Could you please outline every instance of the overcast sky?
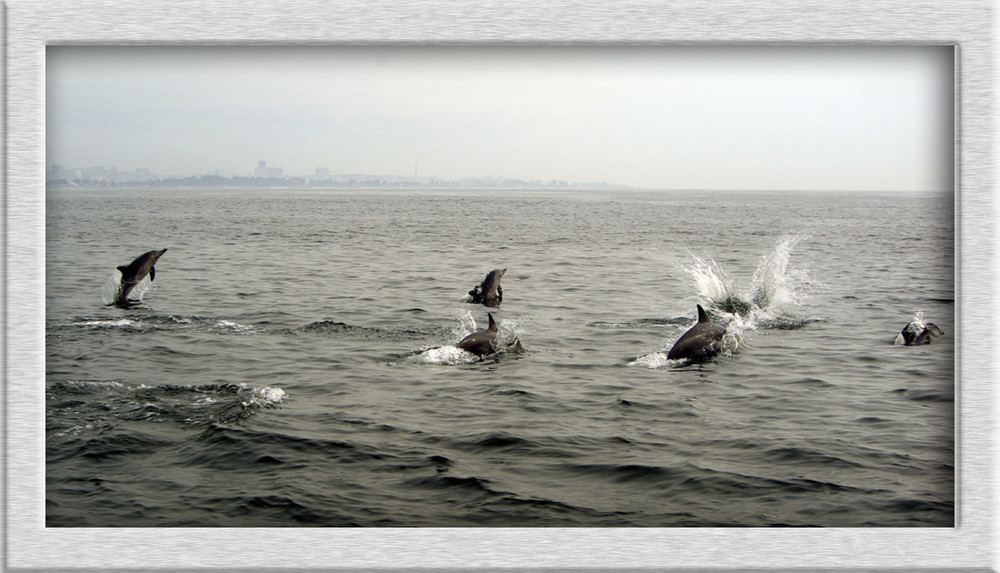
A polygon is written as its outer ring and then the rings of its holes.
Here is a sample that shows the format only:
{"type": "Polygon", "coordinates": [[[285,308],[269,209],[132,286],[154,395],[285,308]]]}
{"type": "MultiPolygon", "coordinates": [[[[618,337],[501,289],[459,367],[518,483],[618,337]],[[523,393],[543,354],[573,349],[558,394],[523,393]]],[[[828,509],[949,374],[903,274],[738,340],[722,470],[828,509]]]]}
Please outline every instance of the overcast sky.
{"type": "Polygon", "coordinates": [[[953,53],[950,47],[836,47],[489,47],[49,47],[47,53],[47,166],[146,168],[162,175],[208,173],[220,168],[229,176],[250,174],[261,159],[291,175],[311,175],[321,166],[335,173],[418,175],[454,179],[476,176],[498,176],[541,181],[604,182],[651,188],[740,189],[952,190],[953,169],[953,53]]]}

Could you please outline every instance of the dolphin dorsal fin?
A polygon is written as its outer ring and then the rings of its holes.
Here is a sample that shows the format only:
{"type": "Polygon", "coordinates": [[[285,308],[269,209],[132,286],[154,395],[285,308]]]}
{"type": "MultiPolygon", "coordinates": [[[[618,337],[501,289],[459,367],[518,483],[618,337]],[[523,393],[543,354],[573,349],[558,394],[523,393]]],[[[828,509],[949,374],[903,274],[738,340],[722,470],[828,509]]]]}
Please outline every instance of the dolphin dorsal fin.
{"type": "Polygon", "coordinates": [[[492,313],[488,313],[488,317],[489,323],[488,330],[493,331],[497,331],[497,327],[494,319],[492,313]]]}
{"type": "Polygon", "coordinates": [[[700,304],[697,305],[698,323],[707,322],[711,322],[704,310],[700,304]]]}
{"type": "Polygon", "coordinates": [[[123,273],[128,269],[128,266],[126,265],[121,265],[116,267],[116,268],[123,273]]]}

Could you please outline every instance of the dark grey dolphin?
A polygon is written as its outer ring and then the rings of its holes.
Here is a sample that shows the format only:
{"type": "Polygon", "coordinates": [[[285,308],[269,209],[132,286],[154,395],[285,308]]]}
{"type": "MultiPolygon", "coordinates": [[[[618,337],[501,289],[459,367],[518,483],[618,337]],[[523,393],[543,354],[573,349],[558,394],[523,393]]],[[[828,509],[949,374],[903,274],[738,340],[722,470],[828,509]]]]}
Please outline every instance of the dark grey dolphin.
{"type": "Polygon", "coordinates": [[[918,312],[912,321],[904,327],[894,340],[894,344],[899,345],[914,345],[927,344],[931,343],[932,335],[940,336],[945,334],[943,330],[933,323],[925,322],[923,312],[918,312]]]}
{"type": "Polygon", "coordinates": [[[720,352],[722,348],[722,339],[726,331],[725,327],[711,322],[701,305],[697,305],[698,322],[687,331],[677,340],[668,353],[667,358],[671,360],[686,359],[693,362],[707,360],[720,352]]]}
{"type": "Polygon", "coordinates": [[[480,356],[496,353],[498,349],[498,328],[491,313],[488,313],[489,324],[487,329],[474,332],[461,340],[455,345],[459,348],[480,356]]]}
{"type": "Polygon", "coordinates": [[[495,269],[489,272],[479,285],[468,292],[468,301],[475,304],[483,304],[490,307],[497,307],[502,301],[502,288],[499,281],[507,269],[503,269],[495,269]]]}
{"type": "Polygon", "coordinates": [[[128,265],[117,266],[117,268],[122,274],[119,286],[116,293],[113,304],[117,306],[128,306],[128,295],[148,274],[151,280],[155,279],[155,270],[154,266],[158,260],[168,249],[158,250],[153,250],[145,253],[139,256],[128,265]]]}

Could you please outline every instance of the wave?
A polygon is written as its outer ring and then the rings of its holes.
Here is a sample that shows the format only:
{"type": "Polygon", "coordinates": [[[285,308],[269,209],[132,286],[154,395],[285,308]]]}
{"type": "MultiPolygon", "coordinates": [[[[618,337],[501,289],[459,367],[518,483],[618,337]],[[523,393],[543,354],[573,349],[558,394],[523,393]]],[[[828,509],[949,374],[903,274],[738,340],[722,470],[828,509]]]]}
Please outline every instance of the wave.
{"type": "Polygon", "coordinates": [[[277,407],[288,396],[281,388],[266,386],[253,386],[243,383],[234,384],[162,385],[129,384],[114,380],[67,380],[53,383],[46,389],[47,410],[59,414],[48,418],[59,421],[61,427],[50,428],[49,436],[55,438],[84,433],[97,427],[109,425],[113,426],[123,422],[169,422],[182,427],[232,422],[250,417],[262,409],[277,407]]]}
{"type": "Polygon", "coordinates": [[[449,447],[464,451],[479,453],[487,451],[501,451],[513,454],[525,455],[539,453],[547,448],[538,442],[502,431],[494,431],[455,439],[449,443],[449,447]]]}
{"type": "Polygon", "coordinates": [[[954,394],[953,389],[917,389],[899,388],[891,391],[891,393],[915,402],[927,402],[950,403],[954,403],[954,394]]]}
{"type": "Polygon", "coordinates": [[[265,324],[245,324],[233,319],[192,315],[188,316],[129,313],[128,315],[116,317],[99,317],[77,316],[55,325],[51,329],[76,329],[133,332],[173,331],[184,330],[229,335],[295,335],[302,334],[376,341],[397,341],[438,336],[451,331],[446,328],[384,328],[354,325],[332,320],[315,321],[298,328],[284,328],[270,327],[265,324]]]}
{"type": "MultiPolygon", "coordinates": [[[[175,332],[180,331],[219,335],[258,336],[300,336],[325,337],[366,342],[405,342],[425,345],[410,353],[392,356],[390,360],[407,359],[429,364],[458,365],[479,362],[480,357],[441,341],[457,341],[479,329],[471,311],[465,311],[452,326],[397,326],[387,327],[356,325],[334,320],[318,320],[299,327],[276,327],[265,322],[258,324],[247,324],[225,318],[192,315],[186,316],[132,312],[122,316],[76,316],[47,327],[50,333],[62,331],[102,331],[110,333],[138,334],[156,332],[175,332]]],[[[517,322],[507,319],[498,322],[501,355],[515,355],[525,352],[519,337],[528,330],[517,322]]]]}
{"type": "Polygon", "coordinates": [[[100,432],[92,435],[88,434],[72,437],[54,451],[50,451],[47,458],[49,462],[55,462],[80,458],[91,460],[108,460],[124,456],[139,454],[150,454],[170,444],[170,442],[152,437],[144,433],[133,430],[124,431],[113,429],[109,427],[101,427],[100,432]]]}
{"type": "Polygon", "coordinates": [[[595,524],[606,527],[635,525],[630,518],[636,516],[636,512],[622,511],[601,511],[590,507],[575,505],[562,501],[533,497],[526,497],[514,495],[504,495],[496,499],[490,500],[480,504],[480,512],[476,520],[479,524],[515,527],[530,524],[534,526],[594,526],[595,524]]]}
{"type": "Polygon", "coordinates": [[[614,329],[645,328],[674,327],[681,325],[690,325],[690,319],[686,317],[675,317],[671,318],[644,318],[617,322],[599,321],[590,322],[587,325],[592,327],[614,329]]]}
{"type": "Polygon", "coordinates": [[[431,490],[443,490],[453,493],[457,490],[465,490],[470,493],[493,495],[498,495],[502,494],[490,487],[491,480],[472,476],[461,477],[444,474],[438,474],[431,476],[424,476],[407,479],[403,484],[409,487],[431,490]]]}
{"type": "Polygon", "coordinates": [[[54,329],[74,329],[140,332],[191,330],[196,330],[228,334],[254,334],[264,332],[262,328],[252,325],[242,324],[232,320],[198,316],[158,315],[131,314],[114,318],[77,316],[55,326],[54,329]]]}
{"type": "Polygon", "coordinates": [[[197,435],[178,444],[169,454],[177,459],[177,464],[186,467],[200,467],[229,470],[238,470],[265,465],[270,467],[291,464],[308,464],[311,460],[322,459],[332,463],[356,463],[387,460],[395,456],[378,451],[375,447],[331,438],[313,438],[284,434],[276,432],[250,429],[246,427],[211,424],[197,435]]]}
{"type": "Polygon", "coordinates": [[[863,468],[864,465],[844,459],[840,457],[811,449],[791,446],[773,448],[764,452],[761,459],[778,464],[800,464],[805,467],[814,468],[818,466],[836,466],[850,469],[863,468]]]}
{"type": "Polygon", "coordinates": [[[298,332],[316,335],[335,337],[342,337],[362,340],[381,341],[398,341],[439,336],[448,329],[440,328],[427,328],[423,329],[407,328],[384,328],[354,325],[332,320],[323,320],[310,323],[300,328],[298,332]]]}

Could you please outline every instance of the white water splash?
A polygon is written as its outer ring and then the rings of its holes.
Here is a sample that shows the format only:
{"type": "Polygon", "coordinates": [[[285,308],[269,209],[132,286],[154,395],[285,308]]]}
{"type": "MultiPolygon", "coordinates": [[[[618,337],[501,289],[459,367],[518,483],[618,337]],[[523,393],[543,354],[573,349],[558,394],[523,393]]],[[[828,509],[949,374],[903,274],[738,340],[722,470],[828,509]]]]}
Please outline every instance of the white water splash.
{"type": "Polygon", "coordinates": [[[503,319],[497,322],[498,332],[498,342],[499,346],[507,351],[519,351],[523,350],[520,343],[520,339],[524,334],[528,333],[528,328],[519,323],[509,319],[503,319]]]}
{"type": "Polygon", "coordinates": [[[121,272],[116,270],[112,275],[108,277],[102,287],[102,300],[106,306],[113,303],[117,292],[121,276],[121,272]]]}
{"type": "Polygon", "coordinates": [[[637,366],[652,369],[664,368],[665,367],[681,363],[682,361],[667,359],[667,352],[657,351],[639,357],[627,365],[632,366],[637,366]]]}
{"type": "MultiPolygon", "coordinates": [[[[422,351],[413,358],[417,361],[428,364],[451,365],[467,364],[477,362],[481,360],[480,356],[457,347],[453,344],[429,348],[422,351]]],[[[524,350],[519,338],[527,329],[510,319],[495,319],[497,326],[497,336],[498,352],[520,353],[524,350]]],[[[472,311],[465,311],[458,317],[459,323],[452,331],[452,338],[457,341],[487,326],[478,326],[472,311]]]]}
{"type": "MultiPolygon", "coordinates": [[[[750,285],[745,291],[739,291],[727,273],[711,257],[703,258],[689,252],[690,260],[677,264],[689,277],[697,298],[712,316],[713,321],[727,327],[722,342],[721,356],[733,356],[744,343],[745,332],[758,330],[761,326],[788,327],[806,322],[791,313],[803,301],[810,286],[806,271],[789,270],[791,254],[800,238],[788,236],[783,238],[771,252],[761,257],[750,285]]],[[[694,325],[693,322],[677,329],[673,336],[668,338],[660,350],[639,357],[628,365],[650,368],[660,368],[686,363],[666,358],[669,350],[682,334],[694,325]]]]}
{"type": "Polygon", "coordinates": [[[227,332],[231,332],[239,334],[246,334],[253,333],[257,330],[253,326],[240,324],[232,321],[224,320],[219,320],[211,329],[227,332]]]}
{"type": "MultiPolygon", "coordinates": [[[[669,350],[680,336],[696,323],[696,319],[689,325],[678,331],[676,336],[668,339],[660,350],[643,355],[628,363],[628,366],[636,366],[654,369],[686,365],[690,363],[685,359],[678,359],[672,360],[668,358],[669,350]]],[[[743,328],[735,320],[731,320],[727,327],[727,332],[723,335],[720,356],[732,357],[742,344],[743,328]]]]}
{"type": "MultiPolygon", "coordinates": [[[[528,332],[527,327],[510,319],[500,319],[493,313],[497,328],[498,338],[498,342],[501,347],[505,347],[514,343],[523,335],[528,332]]],[[[465,311],[458,318],[460,324],[452,329],[453,336],[457,341],[472,333],[486,328],[488,323],[488,319],[481,325],[477,324],[474,315],[471,311],[465,311]]]]}
{"type": "Polygon", "coordinates": [[[59,385],[75,392],[93,392],[120,391],[128,388],[125,384],[114,380],[66,380],[59,385]]]}
{"type": "Polygon", "coordinates": [[[460,324],[453,329],[453,334],[458,340],[478,330],[476,321],[472,312],[467,310],[458,317],[460,324]]]}
{"type": "Polygon", "coordinates": [[[426,364],[449,365],[469,364],[479,361],[480,357],[472,353],[459,348],[453,345],[446,345],[427,349],[416,356],[417,360],[426,364]]]}
{"type": "Polygon", "coordinates": [[[936,325],[926,320],[926,316],[924,311],[921,310],[916,312],[911,322],[906,325],[894,340],[893,344],[898,345],[906,345],[906,339],[904,333],[909,334],[912,338],[916,338],[925,329],[930,331],[926,340],[929,342],[931,334],[938,336],[942,336],[946,333],[936,325]]]}
{"type": "Polygon", "coordinates": [[[781,322],[806,300],[811,285],[806,271],[790,269],[791,254],[800,238],[786,235],[771,252],[762,256],[755,271],[750,286],[744,291],[739,291],[726,273],[711,259],[703,259],[691,254],[692,263],[680,267],[688,273],[698,297],[707,301],[706,306],[723,315],[736,327],[729,330],[737,335],[748,329],[756,329],[760,323],[781,322]]]}
{"type": "Polygon", "coordinates": [[[248,388],[250,391],[249,397],[242,403],[244,407],[251,406],[261,408],[268,408],[273,407],[282,402],[287,395],[282,389],[268,386],[260,387],[250,387],[245,384],[239,384],[243,388],[248,388]]]}
{"type": "Polygon", "coordinates": [[[788,267],[792,251],[800,239],[796,237],[785,237],[772,252],[762,257],[753,277],[749,297],[755,306],[761,310],[783,305],[798,305],[805,296],[804,288],[808,286],[808,276],[804,270],[789,271],[788,267]]]}
{"type": "Polygon", "coordinates": [[[694,263],[687,267],[682,264],[682,269],[689,274],[693,286],[696,292],[710,300],[723,300],[735,296],[732,285],[732,281],[712,258],[704,259],[688,252],[694,263]]]}
{"type": "Polygon", "coordinates": [[[120,319],[106,320],[85,320],[81,322],[68,323],[72,326],[81,326],[91,328],[116,328],[120,327],[135,328],[139,328],[141,324],[141,321],[125,318],[120,319]]]}
{"type": "MultiPolygon", "coordinates": [[[[102,300],[106,306],[114,303],[118,290],[122,275],[120,271],[116,269],[107,279],[102,286],[102,300]]],[[[129,292],[128,300],[133,301],[140,301],[144,295],[152,287],[152,280],[148,274],[129,292]]]]}

